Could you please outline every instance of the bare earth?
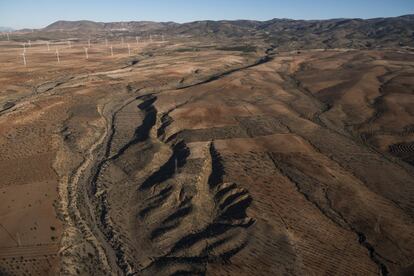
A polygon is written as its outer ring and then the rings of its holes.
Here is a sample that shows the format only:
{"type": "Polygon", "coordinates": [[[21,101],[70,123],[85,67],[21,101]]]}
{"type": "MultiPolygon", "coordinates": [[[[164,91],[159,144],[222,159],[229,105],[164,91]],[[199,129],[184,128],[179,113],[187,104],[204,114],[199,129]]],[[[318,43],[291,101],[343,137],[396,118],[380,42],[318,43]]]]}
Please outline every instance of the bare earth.
{"type": "Polygon", "coordinates": [[[125,45],[114,44],[114,56],[103,42],[94,41],[85,60],[84,43],[55,43],[48,52],[44,41],[36,41],[26,50],[27,68],[23,64],[20,43],[0,41],[0,275],[283,275],[410,275],[414,268],[414,53],[399,49],[365,50],[315,50],[279,52],[269,47],[250,52],[221,50],[207,43],[177,40],[131,43],[131,56],[125,45]],[[60,54],[60,63],[55,59],[56,46],[60,54]]]}

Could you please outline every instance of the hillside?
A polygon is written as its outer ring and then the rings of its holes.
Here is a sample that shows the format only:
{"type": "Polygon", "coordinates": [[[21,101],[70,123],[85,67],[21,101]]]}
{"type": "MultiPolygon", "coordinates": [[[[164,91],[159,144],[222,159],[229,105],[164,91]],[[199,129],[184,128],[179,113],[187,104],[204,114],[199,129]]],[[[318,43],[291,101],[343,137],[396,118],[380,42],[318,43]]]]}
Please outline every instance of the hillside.
{"type": "Polygon", "coordinates": [[[106,23],[89,21],[56,21],[39,32],[43,35],[49,33],[62,32],[72,36],[81,36],[85,34],[91,35],[95,34],[108,35],[144,35],[165,33],[169,35],[176,35],[198,37],[225,38],[253,38],[263,40],[268,43],[274,44],[281,49],[339,48],[363,48],[405,46],[414,47],[414,15],[406,15],[392,18],[358,19],[305,20],[275,19],[267,21],[238,20],[234,21],[198,21],[181,24],[170,22],[155,22],[139,21],[106,23]]]}

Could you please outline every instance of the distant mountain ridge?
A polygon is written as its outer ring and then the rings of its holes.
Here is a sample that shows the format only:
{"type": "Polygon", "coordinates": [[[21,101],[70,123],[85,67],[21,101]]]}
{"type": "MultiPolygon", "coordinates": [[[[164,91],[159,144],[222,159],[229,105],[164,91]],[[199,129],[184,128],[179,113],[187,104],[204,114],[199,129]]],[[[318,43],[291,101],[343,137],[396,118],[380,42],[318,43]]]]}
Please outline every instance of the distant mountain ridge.
{"type": "Polygon", "coordinates": [[[178,26],[178,23],[170,22],[163,23],[159,22],[143,21],[117,22],[111,22],[107,23],[101,22],[97,22],[85,20],[79,21],[57,21],[49,25],[42,30],[46,31],[50,31],[61,30],[72,31],[76,30],[87,31],[93,31],[97,32],[102,31],[121,30],[130,31],[137,31],[135,30],[144,31],[159,30],[167,27],[178,26]]]}
{"type": "Polygon", "coordinates": [[[0,32],[5,32],[14,31],[14,29],[10,27],[0,26],[0,32]]]}
{"type": "Polygon", "coordinates": [[[104,23],[84,20],[80,21],[57,21],[40,30],[45,33],[58,32],[66,32],[73,35],[92,34],[105,34],[117,32],[121,32],[127,35],[156,34],[181,35],[190,36],[240,38],[258,38],[274,44],[282,48],[323,48],[346,47],[355,48],[401,46],[414,46],[414,15],[404,15],[404,16],[385,18],[361,19],[356,18],[351,19],[308,20],[274,19],[265,21],[245,20],[197,21],[186,23],[141,21],[115,22],[104,23]]]}

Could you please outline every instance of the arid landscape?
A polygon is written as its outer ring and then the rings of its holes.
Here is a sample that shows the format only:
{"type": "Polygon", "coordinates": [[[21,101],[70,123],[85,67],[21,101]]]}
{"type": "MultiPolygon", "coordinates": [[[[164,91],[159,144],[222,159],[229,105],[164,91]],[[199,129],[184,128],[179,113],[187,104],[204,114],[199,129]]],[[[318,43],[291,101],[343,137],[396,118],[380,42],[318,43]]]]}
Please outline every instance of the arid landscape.
{"type": "Polygon", "coordinates": [[[0,41],[0,275],[408,275],[414,275],[414,15],[386,19],[305,21],[284,20],[258,21],[202,21],[184,24],[144,22],[109,23],[59,21],[43,29],[2,33],[0,41]]]}

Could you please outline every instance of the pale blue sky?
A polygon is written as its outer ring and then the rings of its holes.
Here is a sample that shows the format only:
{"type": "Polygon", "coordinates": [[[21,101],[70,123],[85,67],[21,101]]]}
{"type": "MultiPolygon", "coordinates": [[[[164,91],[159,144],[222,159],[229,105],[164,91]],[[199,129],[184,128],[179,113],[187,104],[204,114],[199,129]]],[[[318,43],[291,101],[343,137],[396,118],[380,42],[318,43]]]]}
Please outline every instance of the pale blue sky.
{"type": "Polygon", "coordinates": [[[309,19],[348,18],[365,18],[397,16],[414,13],[414,0],[343,0],[339,1],[329,0],[291,0],[287,1],[273,0],[117,0],[68,0],[64,1],[58,0],[0,0],[0,26],[4,26],[16,28],[38,28],[43,27],[58,20],[78,20],[85,19],[104,22],[142,20],[186,22],[200,20],[243,19],[266,20],[274,18],[309,19]]]}

